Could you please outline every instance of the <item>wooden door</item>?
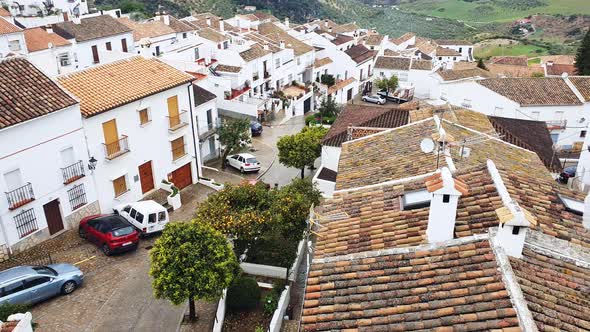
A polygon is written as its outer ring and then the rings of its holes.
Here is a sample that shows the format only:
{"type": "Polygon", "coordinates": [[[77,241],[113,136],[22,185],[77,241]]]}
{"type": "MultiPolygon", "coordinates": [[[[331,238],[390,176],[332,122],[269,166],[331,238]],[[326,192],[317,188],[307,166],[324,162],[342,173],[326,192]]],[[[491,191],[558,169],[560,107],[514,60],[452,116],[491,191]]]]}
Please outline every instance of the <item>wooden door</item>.
{"type": "Polygon", "coordinates": [[[120,148],[117,126],[116,121],[117,120],[113,119],[102,124],[103,128],[103,133],[105,141],[106,151],[107,156],[110,156],[119,152],[120,148]]]}
{"type": "Polygon", "coordinates": [[[149,161],[138,167],[142,192],[144,194],[149,191],[153,189],[154,189],[154,182],[152,168],[152,163],[153,162],[149,161]]]}
{"type": "Polygon", "coordinates": [[[170,124],[170,128],[172,128],[180,124],[179,112],[178,105],[178,96],[174,96],[167,99],[168,112],[170,124]]]}
{"type": "Polygon", "coordinates": [[[48,203],[43,206],[44,212],[48,226],[50,234],[52,235],[64,229],[63,222],[59,205],[59,200],[57,199],[48,203]]]}
{"type": "Polygon", "coordinates": [[[172,174],[171,179],[175,186],[181,189],[186,187],[192,183],[192,178],[191,163],[188,163],[183,166],[179,168],[172,172],[172,174]]]}
{"type": "Polygon", "coordinates": [[[121,39],[122,51],[126,53],[128,52],[127,44],[126,39],[121,39]]]}
{"type": "Polygon", "coordinates": [[[347,92],[347,101],[350,101],[352,98],[352,94],[353,90],[351,87],[347,92]]]}
{"type": "Polygon", "coordinates": [[[101,62],[99,60],[99,56],[97,47],[98,46],[94,45],[90,48],[92,49],[93,63],[97,64],[97,63],[101,62]]]}

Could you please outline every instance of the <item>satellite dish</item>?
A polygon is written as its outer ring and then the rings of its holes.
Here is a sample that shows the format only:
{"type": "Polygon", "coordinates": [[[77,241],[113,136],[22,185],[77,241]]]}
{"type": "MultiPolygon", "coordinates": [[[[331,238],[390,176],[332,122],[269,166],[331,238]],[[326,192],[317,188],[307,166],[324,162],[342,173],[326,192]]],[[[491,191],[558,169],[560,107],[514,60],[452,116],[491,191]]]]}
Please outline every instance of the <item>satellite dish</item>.
{"type": "Polygon", "coordinates": [[[421,141],[420,146],[422,152],[427,153],[431,153],[434,149],[435,146],[433,140],[429,138],[425,138],[421,141]]]}

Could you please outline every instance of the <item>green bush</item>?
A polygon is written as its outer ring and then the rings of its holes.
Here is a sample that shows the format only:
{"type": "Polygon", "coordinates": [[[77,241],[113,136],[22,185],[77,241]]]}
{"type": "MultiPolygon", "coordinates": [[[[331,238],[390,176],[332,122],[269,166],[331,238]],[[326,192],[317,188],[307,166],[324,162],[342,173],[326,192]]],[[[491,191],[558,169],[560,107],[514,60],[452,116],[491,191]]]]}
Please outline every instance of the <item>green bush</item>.
{"type": "Polygon", "coordinates": [[[250,310],[254,308],[259,304],[261,296],[261,291],[255,279],[245,276],[240,276],[228,290],[227,295],[227,305],[230,311],[239,311],[250,310]]]}
{"type": "Polygon", "coordinates": [[[9,316],[16,313],[25,313],[28,311],[29,307],[28,305],[20,304],[11,304],[7,302],[5,302],[0,304],[0,321],[6,321],[9,316]]]}
{"type": "Polygon", "coordinates": [[[264,313],[269,316],[273,315],[278,306],[279,295],[278,297],[276,293],[274,291],[267,294],[264,299],[264,313]]]}
{"type": "Polygon", "coordinates": [[[305,117],[305,122],[306,126],[308,126],[310,122],[314,122],[314,124],[317,120],[316,119],[316,115],[314,114],[310,115],[309,115],[305,117]]]}

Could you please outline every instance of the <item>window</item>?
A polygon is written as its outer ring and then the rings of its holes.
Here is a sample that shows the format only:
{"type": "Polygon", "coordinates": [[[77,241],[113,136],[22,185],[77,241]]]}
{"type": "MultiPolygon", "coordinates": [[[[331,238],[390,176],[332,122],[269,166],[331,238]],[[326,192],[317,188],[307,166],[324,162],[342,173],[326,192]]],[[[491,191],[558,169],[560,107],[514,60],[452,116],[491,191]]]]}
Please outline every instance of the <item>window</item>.
{"type": "Polygon", "coordinates": [[[50,281],[52,279],[49,277],[42,276],[38,277],[35,277],[29,278],[24,281],[24,289],[27,289],[44,284],[50,281]]]}
{"type": "Polygon", "coordinates": [[[96,64],[100,62],[99,59],[98,49],[96,45],[94,45],[91,47],[92,51],[93,63],[96,64]]]}
{"type": "Polygon", "coordinates": [[[194,50],[195,61],[196,60],[200,59],[200,55],[199,50],[200,49],[196,48],[194,50]]]}
{"type": "Polygon", "coordinates": [[[228,41],[224,41],[223,44],[223,49],[227,49],[228,47],[228,41]]]}
{"type": "Polygon", "coordinates": [[[125,38],[121,39],[121,41],[122,51],[126,53],[127,51],[128,53],[127,42],[125,38]]]}
{"type": "Polygon", "coordinates": [[[36,231],[38,228],[34,211],[34,209],[30,209],[22,212],[14,216],[14,219],[19,237],[22,238],[36,231]]]}
{"type": "Polygon", "coordinates": [[[398,75],[399,80],[402,81],[408,81],[408,73],[406,72],[399,72],[398,75]]]}
{"type": "Polygon", "coordinates": [[[185,31],[182,35],[182,38],[185,39],[187,38],[187,34],[185,31]]]}
{"type": "Polygon", "coordinates": [[[129,214],[131,218],[135,218],[137,212],[136,210],[132,208],[129,214]]]}
{"type": "Polygon", "coordinates": [[[179,137],[179,138],[172,141],[171,140],[171,144],[172,154],[173,160],[176,160],[186,155],[185,150],[184,137],[179,137]]]}
{"type": "Polygon", "coordinates": [[[512,230],[512,234],[514,235],[518,235],[520,230],[520,226],[513,226],[512,230]]]}
{"type": "Polygon", "coordinates": [[[381,71],[380,74],[381,77],[384,77],[384,75],[385,77],[384,72],[381,71]]]}
{"type": "Polygon", "coordinates": [[[155,51],[155,55],[158,56],[160,55],[160,46],[156,46],[155,51]]]}
{"type": "Polygon", "coordinates": [[[466,108],[471,108],[472,106],[471,100],[469,99],[464,99],[461,105],[462,106],[466,108]]]}
{"type": "Polygon", "coordinates": [[[118,197],[128,191],[127,186],[126,180],[126,176],[124,175],[120,177],[113,180],[113,187],[114,189],[115,197],[118,197]]]}
{"type": "Polygon", "coordinates": [[[550,135],[553,142],[554,143],[556,143],[559,139],[559,133],[551,133],[550,135]]]}
{"type": "Polygon", "coordinates": [[[58,55],[58,59],[60,64],[60,66],[64,67],[72,65],[70,60],[69,55],[68,53],[63,53],[58,55]]]}
{"type": "Polygon", "coordinates": [[[150,214],[149,213],[148,219],[148,223],[151,224],[155,223],[157,222],[156,218],[156,214],[154,213],[150,214]]]}
{"type": "Polygon", "coordinates": [[[68,195],[70,204],[72,211],[73,211],[87,204],[87,199],[85,191],[84,184],[82,183],[80,184],[75,186],[68,190],[68,195]]]}
{"type": "Polygon", "coordinates": [[[147,123],[151,121],[150,120],[149,116],[149,112],[147,108],[146,108],[138,111],[140,123],[140,125],[148,124],[147,123]]]}
{"type": "Polygon", "coordinates": [[[538,111],[533,111],[532,113],[531,111],[531,115],[532,119],[537,120],[539,120],[540,114],[540,112],[538,111]]]}
{"type": "Polygon", "coordinates": [[[0,296],[4,297],[21,291],[24,290],[23,281],[18,281],[13,283],[12,283],[2,288],[1,294],[0,296]]]}
{"type": "Polygon", "coordinates": [[[580,137],[582,138],[586,137],[587,132],[586,130],[582,130],[580,133],[580,137]]]}
{"type": "Polygon", "coordinates": [[[278,59],[275,59],[275,68],[279,68],[281,65],[281,63],[280,58],[276,58],[278,59]]]}
{"type": "Polygon", "coordinates": [[[456,57],[453,57],[453,60],[456,61],[456,57]]]}
{"type": "Polygon", "coordinates": [[[135,218],[138,222],[143,223],[144,215],[142,213],[138,212],[137,213],[135,217],[135,218]]]}
{"type": "Polygon", "coordinates": [[[9,50],[12,51],[19,51],[21,50],[20,41],[18,40],[13,40],[9,41],[9,50]]]}
{"type": "Polygon", "coordinates": [[[105,46],[106,48],[106,50],[111,51],[112,49],[112,47],[111,42],[106,42],[105,46]]]}
{"type": "Polygon", "coordinates": [[[426,190],[418,190],[414,191],[407,192],[402,196],[403,210],[407,210],[418,209],[430,206],[430,203],[432,195],[426,190]]]}
{"type": "Polygon", "coordinates": [[[297,65],[301,65],[301,61],[300,57],[297,57],[296,61],[297,65]]]}
{"type": "Polygon", "coordinates": [[[20,169],[15,169],[4,174],[4,179],[7,186],[8,191],[10,191],[14,190],[23,186],[22,176],[21,173],[20,169]]]}
{"type": "Polygon", "coordinates": [[[442,61],[442,57],[437,58],[442,61]]]}
{"type": "Polygon", "coordinates": [[[158,221],[165,221],[166,219],[166,212],[162,211],[160,212],[158,212],[158,221]]]}
{"type": "Polygon", "coordinates": [[[462,47],[459,47],[459,48],[458,52],[461,53],[462,53],[462,47]]]}
{"type": "Polygon", "coordinates": [[[448,194],[444,194],[443,197],[443,203],[449,203],[450,201],[450,195],[448,194]]]}
{"type": "Polygon", "coordinates": [[[206,111],[207,121],[207,125],[209,130],[211,130],[213,127],[212,110],[210,109],[206,111]]]}

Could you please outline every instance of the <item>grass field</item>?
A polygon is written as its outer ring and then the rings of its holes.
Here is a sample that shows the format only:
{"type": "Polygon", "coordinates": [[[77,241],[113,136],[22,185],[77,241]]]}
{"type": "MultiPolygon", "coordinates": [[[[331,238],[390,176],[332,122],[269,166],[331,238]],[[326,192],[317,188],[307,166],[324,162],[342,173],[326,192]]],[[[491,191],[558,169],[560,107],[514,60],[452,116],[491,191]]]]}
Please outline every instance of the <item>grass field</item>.
{"type": "Polygon", "coordinates": [[[512,8],[505,5],[501,5],[493,0],[483,0],[468,2],[461,0],[402,0],[400,6],[401,9],[432,16],[441,17],[459,20],[467,22],[494,22],[511,21],[515,19],[525,17],[532,14],[561,14],[566,15],[579,14],[586,14],[590,15],[590,0],[543,0],[545,5],[534,7],[527,7],[522,5],[519,9],[512,8]]]}
{"type": "Polygon", "coordinates": [[[475,47],[475,57],[482,58],[486,59],[493,56],[514,56],[525,55],[528,57],[534,57],[548,54],[547,50],[543,48],[537,46],[518,43],[518,44],[500,46],[496,44],[489,44],[482,47],[475,47]]]}

